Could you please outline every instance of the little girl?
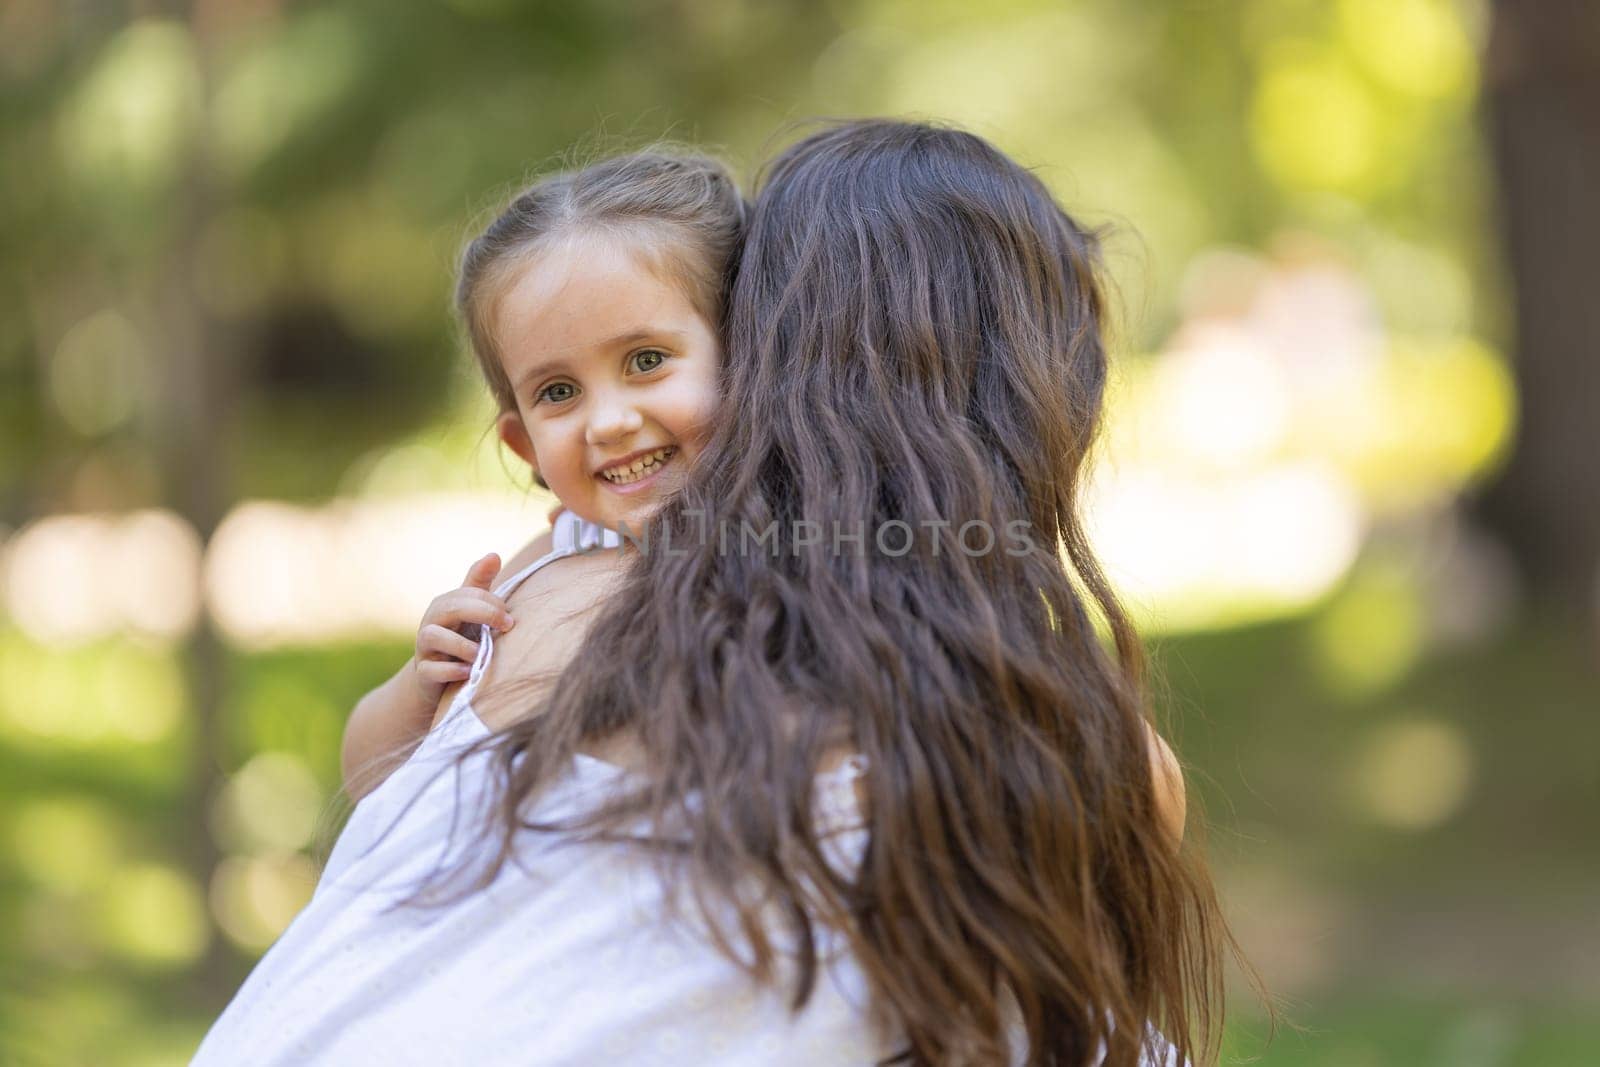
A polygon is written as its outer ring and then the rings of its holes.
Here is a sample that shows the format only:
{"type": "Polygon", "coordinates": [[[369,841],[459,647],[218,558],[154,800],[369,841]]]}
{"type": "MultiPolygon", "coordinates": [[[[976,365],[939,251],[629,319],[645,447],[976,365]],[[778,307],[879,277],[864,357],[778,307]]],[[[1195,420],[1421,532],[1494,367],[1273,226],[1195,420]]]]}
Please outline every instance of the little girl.
{"type": "Polygon", "coordinates": [[[572,546],[618,547],[622,533],[637,535],[698,453],[718,394],[719,332],[727,268],[740,236],[746,206],[724,167],[697,154],[637,152],[541,181],[519,195],[464,252],[456,298],[475,356],[498,405],[497,434],[565,508],[551,534],[537,539],[510,561],[498,596],[491,586],[500,562],[492,553],[471,566],[462,587],[433,600],[423,618],[413,659],[358,704],[347,724],[342,756],[347,794],[359,801],[409,755],[434,718],[445,689],[468,678],[486,647],[461,631],[479,625],[503,631],[512,624],[503,595],[552,558],[556,536],[572,546]]]}

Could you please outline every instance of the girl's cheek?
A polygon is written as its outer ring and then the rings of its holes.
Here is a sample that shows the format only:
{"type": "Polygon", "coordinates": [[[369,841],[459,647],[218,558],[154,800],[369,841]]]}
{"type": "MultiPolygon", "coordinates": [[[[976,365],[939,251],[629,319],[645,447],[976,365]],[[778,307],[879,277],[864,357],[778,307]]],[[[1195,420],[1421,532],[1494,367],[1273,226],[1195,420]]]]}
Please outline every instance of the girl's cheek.
{"type": "Polygon", "coordinates": [[[703,446],[710,435],[716,408],[715,397],[710,400],[699,404],[693,414],[689,434],[696,450],[703,446]]]}
{"type": "Polygon", "coordinates": [[[708,425],[719,399],[714,378],[709,380],[695,379],[685,379],[679,383],[681,387],[675,391],[672,405],[676,410],[678,425],[678,436],[692,439],[705,437],[708,425]]]}

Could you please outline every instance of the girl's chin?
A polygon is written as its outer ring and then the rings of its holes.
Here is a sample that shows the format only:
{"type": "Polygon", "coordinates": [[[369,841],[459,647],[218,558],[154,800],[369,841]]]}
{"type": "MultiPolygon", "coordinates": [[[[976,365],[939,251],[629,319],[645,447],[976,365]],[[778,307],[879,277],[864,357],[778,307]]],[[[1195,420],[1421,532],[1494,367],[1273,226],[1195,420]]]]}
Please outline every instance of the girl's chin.
{"type": "Polygon", "coordinates": [[[647,503],[641,500],[636,507],[611,507],[606,510],[605,529],[622,532],[622,526],[627,526],[627,533],[638,534],[645,532],[645,526],[656,514],[656,505],[653,500],[647,503]]]}
{"type": "Polygon", "coordinates": [[[631,532],[640,533],[644,527],[659,511],[663,498],[657,491],[648,493],[621,495],[602,494],[597,510],[605,515],[604,526],[616,531],[625,522],[631,532]]]}

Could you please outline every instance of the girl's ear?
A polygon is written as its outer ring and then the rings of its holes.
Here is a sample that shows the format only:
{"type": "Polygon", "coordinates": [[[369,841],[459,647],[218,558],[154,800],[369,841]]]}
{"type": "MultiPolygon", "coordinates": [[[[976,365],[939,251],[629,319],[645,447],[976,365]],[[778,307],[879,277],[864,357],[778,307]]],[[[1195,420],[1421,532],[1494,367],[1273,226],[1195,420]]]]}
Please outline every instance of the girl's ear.
{"type": "Polygon", "coordinates": [[[502,412],[497,421],[496,428],[500,440],[531,467],[535,478],[539,476],[537,457],[519,413],[515,411],[502,412]]]}

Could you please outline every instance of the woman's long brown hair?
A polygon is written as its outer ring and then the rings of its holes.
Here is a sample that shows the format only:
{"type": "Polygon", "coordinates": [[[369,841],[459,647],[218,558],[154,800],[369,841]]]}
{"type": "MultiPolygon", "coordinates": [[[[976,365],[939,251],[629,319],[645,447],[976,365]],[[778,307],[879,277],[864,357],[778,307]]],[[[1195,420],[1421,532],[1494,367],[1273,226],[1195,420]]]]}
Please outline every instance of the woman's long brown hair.
{"type": "Polygon", "coordinates": [[[1097,240],[1062,211],[1039,180],[977,136],[927,125],[871,120],[831,126],[794,145],[773,162],[756,205],[727,306],[725,398],[710,441],[683,487],[651,522],[652,551],[639,553],[544,706],[491,739],[498,854],[477,884],[493,879],[527,830],[648,843],[668,885],[688,889],[718,948],[759,982],[779,985],[793,956],[792,1007],[803,1007],[818,975],[814,922],[838,925],[869,983],[878,1020],[895,1024],[908,1045],[893,1063],[1006,1063],[1005,999],[1014,998],[1033,1064],[1090,1065],[1102,1041],[1111,1067],[1137,1063],[1151,1023],[1191,1062],[1213,1063],[1221,1040],[1224,953],[1236,950],[1201,857],[1162,834],[1147,747],[1140,642],[1092,556],[1077,509],[1084,464],[1101,415],[1107,372],[1097,240]],[[626,791],[566,821],[532,820],[529,803],[587,747],[627,725],[636,728],[650,768],[626,791]],[[825,861],[810,800],[822,753],[846,742],[865,755],[867,847],[858,875],[825,861]]]}

